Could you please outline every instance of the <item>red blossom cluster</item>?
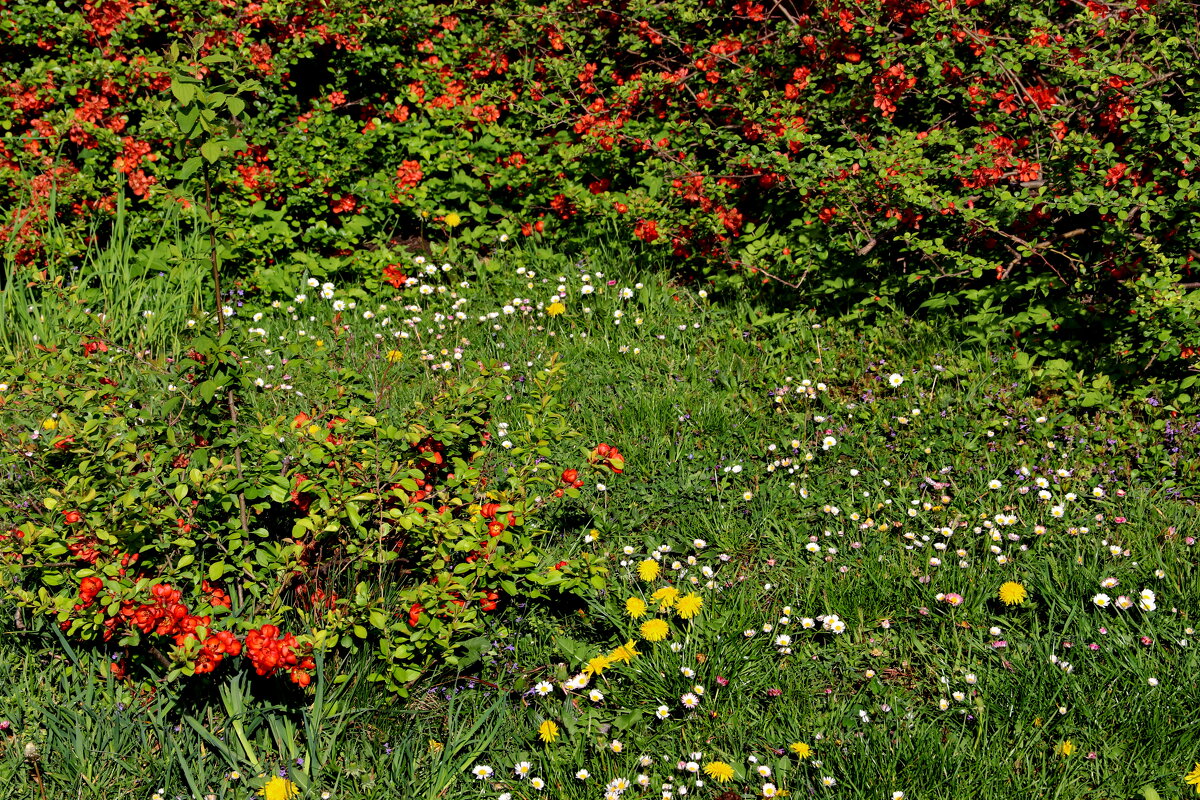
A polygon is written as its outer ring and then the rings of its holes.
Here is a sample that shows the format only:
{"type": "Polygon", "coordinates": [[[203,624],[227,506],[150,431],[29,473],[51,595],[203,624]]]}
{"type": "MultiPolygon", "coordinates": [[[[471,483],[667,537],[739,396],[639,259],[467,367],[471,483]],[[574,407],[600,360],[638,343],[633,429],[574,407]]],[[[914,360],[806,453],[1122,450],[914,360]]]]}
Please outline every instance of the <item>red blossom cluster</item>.
{"type": "Polygon", "coordinates": [[[383,268],[383,280],[397,289],[404,285],[407,280],[407,276],[399,269],[399,265],[395,264],[389,264],[383,268]]]}
{"type": "MultiPolygon", "coordinates": [[[[170,636],[177,647],[185,650],[196,674],[212,673],[226,657],[242,654],[243,644],[236,634],[227,630],[212,630],[212,616],[192,614],[182,600],[182,591],[168,583],[157,583],[150,587],[151,603],[123,600],[118,615],[105,621],[103,639],[110,642],[123,624],[135,628],[145,635],[170,636]]],[[[251,658],[260,675],[270,674],[274,669],[262,669],[275,657],[274,665],[288,668],[293,681],[302,686],[307,686],[308,676],[302,672],[314,667],[312,660],[300,658],[294,655],[295,638],[290,635],[274,644],[273,626],[268,625],[248,636],[247,643],[255,635],[256,646],[251,658]]],[[[80,581],[76,611],[81,611],[91,606],[105,588],[104,580],[97,576],[87,576],[80,581]]],[[[231,607],[229,595],[219,587],[205,580],[201,587],[212,607],[231,607]]],[[[63,622],[64,629],[69,629],[71,621],[63,622]]]]}
{"type": "Polygon", "coordinates": [[[894,64],[873,78],[874,95],[873,106],[879,108],[884,117],[891,117],[897,110],[897,102],[903,94],[914,87],[917,82],[916,76],[906,75],[906,69],[904,64],[894,64]]]}
{"type": "Polygon", "coordinates": [[[154,633],[161,636],[170,636],[179,634],[185,630],[182,624],[185,619],[194,619],[187,626],[192,632],[201,623],[198,619],[190,617],[187,606],[181,602],[182,592],[166,583],[152,585],[150,592],[153,602],[146,604],[139,604],[133,601],[123,601],[120,613],[121,617],[144,634],[154,633]]]}
{"type": "Polygon", "coordinates": [[[658,221],[641,219],[635,223],[633,233],[635,237],[651,244],[658,239],[660,235],[657,224],[658,221]]]}
{"type": "Polygon", "coordinates": [[[588,459],[589,463],[595,464],[609,469],[614,473],[620,474],[623,470],[625,462],[623,456],[616,447],[610,446],[605,443],[601,443],[589,453],[588,459]]]}
{"type": "Polygon", "coordinates": [[[269,676],[280,670],[286,671],[293,682],[302,687],[308,686],[311,681],[311,671],[315,669],[315,662],[311,656],[304,656],[297,652],[297,643],[294,634],[280,635],[279,629],[275,625],[267,624],[246,634],[245,648],[258,676],[269,676]]]}
{"type": "Polygon", "coordinates": [[[198,674],[210,673],[216,669],[226,655],[233,656],[239,655],[242,650],[242,644],[233,633],[226,631],[219,631],[205,639],[200,651],[195,658],[194,672],[198,674]]]}
{"type": "Polygon", "coordinates": [[[246,150],[237,152],[237,156],[245,161],[236,165],[236,169],[241,178],[243,187],[250,191],[251,197],[256,201],[262,201],[277,188],[269,162],[271,158],[269,147],[255,144],[251,146],[246,150]]]}
{"type": "Polygon", "coordinates": [[[126,136],[123,141],[123,152],[114,160],[113,168],[117,171],[127,175],[133,172],[145,157],[149,161],[157,161],[157,155],[151,152],[151,146],[148,142],[136,140],[134,137],[126,136]]]}
{"type": "Polygon", "coordinates": [[[209,605],[215,608],[220,607],[231,608],[231,599],[227,592],[219,587],[212,584],[205,579],[202,583],[202,591],[209,595],[208,599],[209,605]]]}

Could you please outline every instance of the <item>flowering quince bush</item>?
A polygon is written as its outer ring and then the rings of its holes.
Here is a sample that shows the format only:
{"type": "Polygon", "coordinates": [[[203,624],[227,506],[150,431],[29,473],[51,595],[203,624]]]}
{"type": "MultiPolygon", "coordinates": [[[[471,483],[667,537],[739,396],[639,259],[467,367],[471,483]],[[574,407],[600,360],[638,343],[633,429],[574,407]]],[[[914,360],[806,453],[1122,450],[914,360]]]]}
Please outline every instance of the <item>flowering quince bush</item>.
{"type": "MultiPolygon", "coordinates": [[[[461,646],[510,595],[536,597],[603,585],[604,567],[585,557],[551,567],[538,544],[537,515],[549,504],[578,496],[588,451],[581,450],[566,470],[554,461],[576,435],[556,400],[565,366],[551,360],[525,383],[521,429],[504,432],[506,450],[497,447],[490,415],[513,381],[498,365],[478,364],[460,379],[444,378],[422,396],[394,406],[385,379],[376,395],[365,375],[333,367],[298,344],[284,346],[285,378],[319,387],[304,412],[279,414],[280,406],[247,405],[247,397],[262,388],[240,354],[253,351],[257,335],[231,329],[196,336],[184,357],[149,371],[135,356],[97,337],[84,337],[76,348],[8,360],[1,371],[2,460],[8,476],[0,495],[0,565],[9,602],[55,623],[69,638],[93,643],[114,655],[113,673],[139,677],[144,666],[175,676],[215,673],[229,659],[244,658],[259,676],[281,676],[304,688],[311,682],[317,654],[334,648],[369,651],[376,666],[370,678],[400,692],[432,662],[455,664],[461,646]]],[[[378,351],[368,367],[384,378],[405,381],[408,368],[378,351]]],[[[621,457],[604,445],[610,473],[621,457]]]]}
{"type": "Polygon", "coordinates": [[[47,247],[52,219],[72,242],[110,227],[122,193],[149,215],[189,212],[199,225],[210,196],[225,228],[219,246],[251,286],[277,287],[305,269],[383,279],[396,243],[416,236],[487,248],[498,233],[571,242],[596,220],[734,283],[766,275],[862,314],[896,302],[957,309],[976,331],[1015,335],[1023,358],[1060,377],[1084,365],[1113,375],[1160,373],[1176,379],[1194,350],[1196,231],[1187,222],[1197,203],[1195,111],[1188,103],[1197,75],[1192,6],[1180,0],[1045,4],[908,0],[846,3],[596,2],[581,0],[356,4],[349,2],[237,6],[114,0],[52,6],[20,0],[0,11],[7,43],[1,74],[0,194],[8,215],[0,230],[10,262],[32,269],[49,260],[64,274],[78,249],[47,247]],[[220,123],[229,136],[208,142],[200,171],[187,132],[220,123]],[[1072,358],[1102,327],[1107,345],[1093,366],[1072,358]],[[161,45],[164,31],[194,48],[167,52],[161,45]]]}

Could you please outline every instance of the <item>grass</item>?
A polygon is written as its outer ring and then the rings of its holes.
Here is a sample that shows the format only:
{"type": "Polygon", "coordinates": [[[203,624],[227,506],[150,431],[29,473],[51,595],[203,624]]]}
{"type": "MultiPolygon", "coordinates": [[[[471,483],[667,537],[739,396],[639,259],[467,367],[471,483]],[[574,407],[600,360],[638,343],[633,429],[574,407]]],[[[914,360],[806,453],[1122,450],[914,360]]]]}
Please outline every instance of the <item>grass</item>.
{"type": "MultiPolygon", "coordinates": [[[[334,332],[334,307],[310,288],[305,302],[247,299],[230,324],[265,331],[245,370],[264,379],[264,389],[242,399],[248,416],[306,411],[343,369],[373,375],[391,403],[404,404],[481,360],[497,358],[525,377],[557,353],[570,369],[562,397],[585,440],[619,445],[629,468],[543,518],[554,558],[570,559],[585,551],[606,555],[611,572],[605,590],[545,603],[509,597],[468,669],[429,673],[407,700],[378,696],[363,680],[368,662],[353,656],[325,670],[350,676],[344,684],[321,680],[307,697],[236,674],[193,687],[163,686],[151,694],[113,680],[96,656],[6,615],[0,645],[0,782],[13,798],[245,797],[282,768],[309,797],[602,798],[610,781],[646,779],[648,795],[763,797],[768,783],[795,796],[955,798],[1171,798],[1192,792],[1182,779],[1200,757],[1198,660],[1192,632],[1198,608],[1195,424],[1151,407],[1120,407],[1088,415],[1032,384],[1003,347],[965,341],[951,324],[883,316],[868,328],[797,311],[773,313],[749,295],[707,297],[630,252],[597,247],[585,261],[519,248],[482,263],[464,257],[428,283],[448,290],[381,302],[348,285],[336,291],[348,331],[334,332]],[[697,617],[653,611],[672,631],[662,643],[645,642],[625,600],[651,596],[669,582],[703,598],[697,617]],[[640,655],[609,667],[569,694],[560,688],[592,658],[633,640],[640,655]],[[303,344],[322,369],[288,368],[279,355],[287,343],[303,344]],[[1028,589],[1025,602],[1005,606],[996,593],[1009,580],[1028,589]],[[1112,607],[1123,594],[1137,604],[1143,588],[1155,592],[1154,611],[1112,607]],[[714,761],[731,764],[735,777],[721,785],[703,769],[714,761]],[[566,314],[543,314],[563,275],[566,314]],[[658,554],[661,576],[643,581],[636,565],[658,554]],[[399,370],[380,356],[395,345],[406,353],[399,370]],[[549,745],[536,732],[547,720],[559,727],[549,745]],[[787,748],[799,741],[814,755],[800,759],[787,748]],[[450,319],[460,297],[466,320],[450,319]]],[[[165,355],[187,343],[131,327],[125,335],[165,355]]],[[[144,383],[147,396],[164,395],[151,357],[123,377],[144,383]]],[[[153,317],[172,331],[193,308],[165,298],[153,317]]],[[[494,415],[519,433],[519,388],[494,415]]]]}
{"type": "Polygon", "coordinates": [[[0,317],[5,323],[0,329],[0,347],[13,352],[38,346],[60,347],[77,343],[83,327],[114,339],[135,350],[179,351],[188,318],[198,316],[203,306],[211,302],[206,282],[209,269],[207,241],[199,230],[187,229],[178,210],[171,212],[154,228],[148,229],[147,218],[129,214],[124,196],[118,196],[112,223],[104,229],[92,228],[87,237],[94,245],[75,253],[71,234],[57,226],[52,196],[47,235],[50,253],[62,251],[67,254],[45,266],[45,273],[38,280],[31,269],[16,262],[13,242],[0,255],[0,317]],[[149,246],[137,247],[136,242],[148,242],[149,246]]]}

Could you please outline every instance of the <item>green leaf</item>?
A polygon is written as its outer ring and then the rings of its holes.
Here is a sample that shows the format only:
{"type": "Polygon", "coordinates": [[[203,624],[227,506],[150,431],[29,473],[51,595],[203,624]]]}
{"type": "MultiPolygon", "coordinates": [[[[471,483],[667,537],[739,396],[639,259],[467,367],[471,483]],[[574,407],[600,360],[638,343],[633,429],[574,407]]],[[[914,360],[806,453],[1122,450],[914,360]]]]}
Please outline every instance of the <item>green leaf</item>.
{"type": "Polygon", "coordinates": [[[624,731],[640,722],[644,715],[644,712],[640,710],[633,710],[618,716],[614,721],[614,725],[619,731],[624,731]]]}
{"type": "Polygon", "coordinates": [[[185,180],[190,177],[198,171],[203,163],[203,159],[198,156],[193,156],[185,161],[177,171],[175,177],[179,180],[185,180]]]}
{"type": "Polygon", "coordinates": [[[199,107],[192,107],[186,110],[176,113],[176,124],[185,137],[190,137],[199,119],[200,111],[199,107]]]}
{"type": "Polygon", "coordinates": [[[210,379],[205,381],[200,385],[199,390],[201,397],[206,403],[211,401],[216,391],[220,388],[220,384],[214,380],[210,379]]]}
{"type": "Polygon", "coordinates": [[[210,163],[214,163],[224,154],[224,149],[221,143],[215,140],[211,140],[203,143],[200,147],[201,155],[210,163]]]}
{"type": "Polygon", "coordinates": [[[196,96],[197,87],[194,83],[183,81],[176,78],[172,80],[171,89],[173,96],[182,104],[190,104],[196,96]]]}

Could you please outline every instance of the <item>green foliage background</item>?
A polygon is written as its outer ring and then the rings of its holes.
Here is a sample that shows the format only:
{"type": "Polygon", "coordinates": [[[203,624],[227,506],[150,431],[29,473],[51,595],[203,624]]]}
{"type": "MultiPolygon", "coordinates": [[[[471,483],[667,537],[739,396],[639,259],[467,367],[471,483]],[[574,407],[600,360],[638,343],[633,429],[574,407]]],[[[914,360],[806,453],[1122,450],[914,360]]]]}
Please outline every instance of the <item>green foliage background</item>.
{"type": "MultiPolygon", "coordinates": [[[[123,194],[144,218],[194,233],[215,220],[222,269],[244,289],[281,290],[299,272],[377,282],[399,245],[447,240],[486,251],[500,234],[551,238],[559,247],[579,248],[588,227],[600,221],[724,285],[769,280],[781,303],[813,304],[869,320],[882,308],[957,316],[974,336],[1006,338],[1045,379],[1069,382],[1081,369],[1127,385],[1167,379],[1177,395],[1195,347],[1198,124],[1194,7],[1181,0],[1121,3],[881,2],[589,2],[585,0],[408,3],[270,2],[246,8],[211,2],[9,2],[0,9],[0,28],[10,40],[0,65],[0,199],[7,210],[2,230],[9,271],[72,275],[90,242],[115,237],[123,194]]],[[[152,247],[158,225],[137,230],[139,249],[152,247]]]]}

